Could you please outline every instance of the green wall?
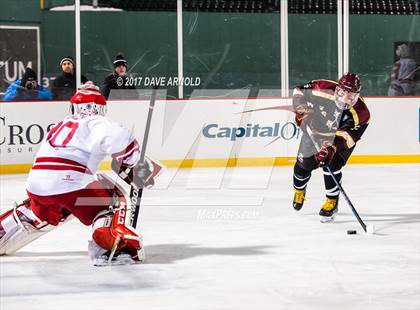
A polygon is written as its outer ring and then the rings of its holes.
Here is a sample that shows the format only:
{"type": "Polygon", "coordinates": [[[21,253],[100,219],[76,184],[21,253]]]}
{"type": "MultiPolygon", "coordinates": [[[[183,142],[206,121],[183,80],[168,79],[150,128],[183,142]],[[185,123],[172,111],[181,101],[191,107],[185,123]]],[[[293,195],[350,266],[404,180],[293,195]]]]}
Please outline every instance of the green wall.
{"type": "MultiPolygon", "coordinates": [[[[183,19],[184,76],[201,77],[201,85],[195,88],[220,89],[237,89],[251,86],[269,89],[280,89],[280,15],[276,13],[259,14],[184,12],[183,19]]],[[[139,76],[177,76],[177,36],[175,12],[105,12],[81,12],[82,52],[82,73],[98,84],[102,84],[104,77],[111,72],[113,59],[118,52],[122,52],[128,61],[130,73],[139,76]]],[[[389,83],[389,75],[394,59],[394,43],[404,41],[420,41],[420,16],[350,15],[350,70],[360,74],[364,83],[363,95],[386,95],[389,83]]],[[[337,79],[337,15],[289,14],[289,79],[291,87],[318,78],[337,79]]],[[[17,0],[1,0],[0,24],[24,24],[39,25],[41,30],[42,71],[44,77],[53,77],[60,73],[59,62],[62,57],[75,54],[74,21],[74,12],[40,11],[39,1],[17,0]]],[[[176,86],[169,89],[169,97],[177,97],[176,86]]],[[[194,89],[186,86],[184,92],[188,97],[194,89]]],[[[52,0],[44,2],[49,6],[52,0]]]]}
{"type": "Polygon", "coordinates": [[[291,88],[304,84],[314,79],[337,79],[338,66],[337,49],[338,51],[337,32],[337,16],[330,14],[321,15],[317,14],[289,14],[289,22],[288,26],[289,30],[289,84],[291,88]]]}
{"type": "Polygon", "coordinates": [[[59,74],[61,69],[60,68],[59,63],[62,58],[66,56],[70,56],[75,57],[75,37],[74,14],[73,12],[56,12],[44,11],[41,16],[41,57],[43,76],[48,77],[53,77],[59,74]]]}
{"type": "MultiPolygon", "coordinates": [[[[128,61],[128,69],[131,75],[146,77],[152,77],[164,76],[168,78],[172,76],[177,76],[177,45],[176,12],[171,12],[82,12],[81,16],[82,48],[82,71],[90,79],[102,84],[105,76],[113,71],[112,63],[117,53],[122,52],[128,61]]],[[[177,88],[172,87],[169,91],[170,96],[177,96],[177,88]]]]}
{"type": "MultiPolygon", "coordinates": [[[[184,76],[197,76],[201,78],[201,88],[222,89],[237,89],[251,86],[261,88],[274,89],[280,89],[280,14],[272,14],[206,13],[184,12],[183,17],[184,64],[184,76]]],[[[185,94],[189,95],[193,89],[187,88],[185,94]]]]}
{"type": "Polygon", "coordinates": [[[3,24],[17,23],[24,24],[39,23],[41,16],[40,4],[39,0],[0,0],[0,23],[3,24]]]}

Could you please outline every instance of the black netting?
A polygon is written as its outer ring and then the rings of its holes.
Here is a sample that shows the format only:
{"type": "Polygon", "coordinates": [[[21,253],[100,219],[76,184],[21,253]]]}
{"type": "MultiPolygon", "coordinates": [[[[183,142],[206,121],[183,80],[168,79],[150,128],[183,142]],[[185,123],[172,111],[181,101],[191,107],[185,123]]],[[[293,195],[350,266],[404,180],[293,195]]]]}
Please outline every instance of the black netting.
{"type": "MultiPolygon", "coordinates": [[[[183,11],[225,12],[250,13],[268,13],[280,11],[280,0],[183,0],[183,11]]],[[[397,15],[418,15],[420,6],[419,0],[352,0],[350,3],[350,14],[374,14],[397,15]]],[[[112,7],[126,10],[155,11],[176,11],[177,0],[98,0],[98,7],[112,7]]],[[[289,13],[296,14],[337,14],[337,0],[289,0],[288,5],[289,13]]],[[[92,1],[82,1],[87,4],[92,1]]]]}

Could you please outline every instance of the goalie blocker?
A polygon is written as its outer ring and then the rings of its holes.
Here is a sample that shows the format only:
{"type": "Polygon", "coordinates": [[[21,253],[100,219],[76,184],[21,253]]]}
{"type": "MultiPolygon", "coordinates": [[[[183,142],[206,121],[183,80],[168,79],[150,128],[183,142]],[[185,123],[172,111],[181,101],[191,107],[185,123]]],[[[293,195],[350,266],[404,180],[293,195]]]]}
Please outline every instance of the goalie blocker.
{"type": "Polygon", "coordinates": [[[134,167],[130,167],[114,159],[112,161],[111,166],[113,171],[122,179],[128,184],[137,188],[137,189],[148,188],[152,187],[154,184],[154,178],[160,174],[162,170],[163,166],[156,161],[146,157],[144,163],[138,162],[134,167]]]}

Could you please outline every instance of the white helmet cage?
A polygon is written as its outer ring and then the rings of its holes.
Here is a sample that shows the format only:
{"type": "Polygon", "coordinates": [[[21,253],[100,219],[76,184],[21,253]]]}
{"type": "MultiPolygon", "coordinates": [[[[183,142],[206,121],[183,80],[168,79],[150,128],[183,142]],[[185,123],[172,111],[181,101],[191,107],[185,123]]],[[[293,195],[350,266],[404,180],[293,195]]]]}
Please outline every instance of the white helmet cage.
{"type": "Polygon", "coordinates": [[[71,106],[71,111],[70,111],[72,115],[85,116],[98,115],[105,116],[107,111],[106,105],[96,104],[98,103],[93,102],[90,102],[86,103],[72,103],[71,106]]]}

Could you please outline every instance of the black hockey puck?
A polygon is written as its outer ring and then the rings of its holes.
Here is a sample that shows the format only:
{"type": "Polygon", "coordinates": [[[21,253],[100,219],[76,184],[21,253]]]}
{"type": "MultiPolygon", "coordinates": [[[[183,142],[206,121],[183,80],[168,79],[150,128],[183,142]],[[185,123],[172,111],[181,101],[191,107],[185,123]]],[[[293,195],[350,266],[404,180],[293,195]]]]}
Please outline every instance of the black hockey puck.
{"type": "Polygon", "coordinates": [[[350,235],[358,234],[357,233],[357,231],[355,230],[347,230],[347,234],[350,235]]]}

